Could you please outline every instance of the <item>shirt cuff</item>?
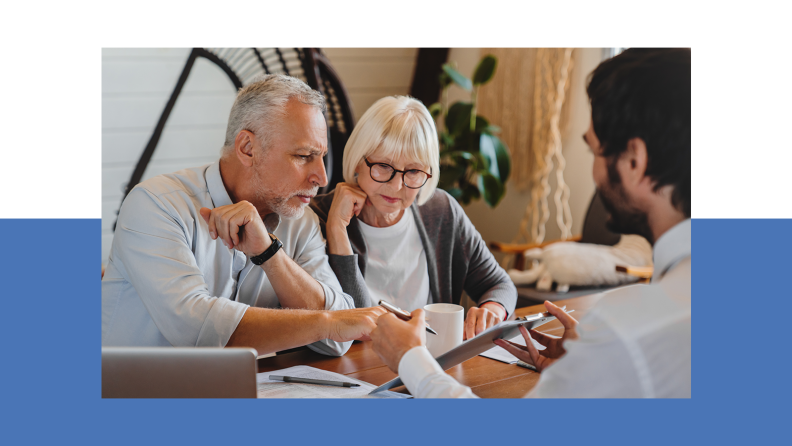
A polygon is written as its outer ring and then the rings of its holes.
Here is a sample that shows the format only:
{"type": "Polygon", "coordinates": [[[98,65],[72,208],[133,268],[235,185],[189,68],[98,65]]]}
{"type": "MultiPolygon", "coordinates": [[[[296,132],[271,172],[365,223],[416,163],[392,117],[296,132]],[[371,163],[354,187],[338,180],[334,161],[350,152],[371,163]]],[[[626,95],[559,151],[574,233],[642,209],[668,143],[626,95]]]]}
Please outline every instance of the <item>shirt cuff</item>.
{"type": "Polygon", "coordinates": [[[215,298],[215,301],[205,319],[197,338],[196,346],[200,347],[204,346],[209,347],[225,347],[228,341],[240,322],[249,305],[230,300],[226,298],[215,298]]]}
{"type": "Polygon", "coordinates": [[[419,346],[411,349],[403,355],[399,363],[398,370],[401,379],[411,394],[416,395],[420,383],[427,377],[431,375],[444,373],[442,369],[429,352],[425,346],[419,346]]]}
{"type": "Polygon", "coordinates": [[[347,294],[337,290],[320,281],[317,280],[323,290],[325,298],[325,310],[331,311],[340,310],[351,309],[355,308],[352,297],[347,294]]]}

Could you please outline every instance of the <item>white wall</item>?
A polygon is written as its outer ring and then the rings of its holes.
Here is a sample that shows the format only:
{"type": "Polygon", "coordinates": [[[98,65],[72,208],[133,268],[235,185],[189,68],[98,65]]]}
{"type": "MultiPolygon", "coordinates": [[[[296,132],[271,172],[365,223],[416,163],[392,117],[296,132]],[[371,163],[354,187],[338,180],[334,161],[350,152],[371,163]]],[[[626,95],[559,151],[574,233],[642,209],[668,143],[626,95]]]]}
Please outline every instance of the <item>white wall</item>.
{"type": "Polygon", "coordinates": [[[352,104],[355,121],[376,101],[383,97],[393,95],[405,95],[409,93],[417,55],[418,48],[324,48],[323,50],[340,76],[349,94],[352,104]]]}
{"type": "MultiPolygon", "coordinates": [[[[188,57],[190,49],[103,49],[102,54],[102,263],[106,263],[112,242],[112,227],[121,202],[124,188],[169,98],[188,57]]],[[[202,58],[198,58],[168,120],[157,148],[143,178],[209,163],[217,159],[224,137],[228,114],[235,98],[235,90],[227,76],[214,64],[202,58]]],[[[356,119],[375,101],[383,96],[409,93],[417,52],[416,48],[356,49],[325,49],[325,51],[348,89],[356,119]]]]}

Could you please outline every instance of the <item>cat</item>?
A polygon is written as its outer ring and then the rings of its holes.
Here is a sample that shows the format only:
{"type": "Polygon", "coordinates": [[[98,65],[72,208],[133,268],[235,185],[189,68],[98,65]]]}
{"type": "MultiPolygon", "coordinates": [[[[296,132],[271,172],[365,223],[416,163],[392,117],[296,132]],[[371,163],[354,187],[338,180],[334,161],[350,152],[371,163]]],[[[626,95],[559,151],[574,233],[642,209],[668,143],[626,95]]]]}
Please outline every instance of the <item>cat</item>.
{"type": "Polygon", "coordinates": [[[622,235],[620,240],[616,245],[610,246],[571,242],[557,242],[542,248],[537,248],[525,251],[525,259],[533,261],[533,267],[527,271],[509,270],[508,274],[516,285],[525,285],[537,282],[537,289],[549,290],[553,282],[557,282],[557,291],[568,290],[568,286],[596,286],[617,285],[635,282],[639,279],[625,273],[617,272],[615,266],[643,267],[652,265],[652,247],[645,238],[635,235],[622,235]]]}

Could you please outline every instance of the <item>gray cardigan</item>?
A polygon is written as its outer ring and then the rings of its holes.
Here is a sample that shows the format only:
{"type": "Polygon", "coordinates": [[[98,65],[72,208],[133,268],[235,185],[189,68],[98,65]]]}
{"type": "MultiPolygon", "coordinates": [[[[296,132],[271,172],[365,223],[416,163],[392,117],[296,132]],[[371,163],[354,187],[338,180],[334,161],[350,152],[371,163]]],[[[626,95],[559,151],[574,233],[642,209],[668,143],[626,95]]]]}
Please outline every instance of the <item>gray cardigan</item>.
{"type": "MultiPolygon", "coordinates": [[[[419,206],[414,201],[412,208],[418,230],[426,254],[432,302],[460,304],[463,289],[479,305],[491,301],[501,304],[510,316],[516,307],[517,291],[511,279],[495,260],[485,243],[456,200],[444,191],[438,189],[424,205],[419,206]]],[[[349,256],[329,255],[329,264],[337,276],[344,292],[352,296],[358,308],[376,305],[371,299],[364,279],[366,271],[367,249],[357,218],[353,216],[347,229],[352,249],[355,254],[349,256]]],[[[326,222],[335,192],[329,194],[316,196],[310,206],[319,218],[322,232],[326,239],[326,222]]]]}

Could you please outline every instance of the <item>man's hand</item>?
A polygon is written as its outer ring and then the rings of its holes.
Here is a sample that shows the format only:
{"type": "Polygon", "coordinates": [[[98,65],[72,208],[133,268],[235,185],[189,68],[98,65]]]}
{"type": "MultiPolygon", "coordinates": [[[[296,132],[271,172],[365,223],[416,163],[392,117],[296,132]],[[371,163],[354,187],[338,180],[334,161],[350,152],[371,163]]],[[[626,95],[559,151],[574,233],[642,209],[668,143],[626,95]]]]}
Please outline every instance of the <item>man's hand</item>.
{"type": "Polygon", "coordinates": [[[339,342],[344,342],[358,339],[369,335],[376,327],[377,321],[380,316],[387,312],[383,307],[376,306],[374,307],[345,310],[330,311],[326,313],[329,322],[327,338],[339,342]]]}
{"type": "Polygon", "coordinates": [[[326,224],[327,241],[330,254],[343,255],[352,255],[353,253],[348,237],[347,228],[353,216],[359,215],[365,205],[368,196],[357,186],[342,182],[337,184],[335,190],[332,204],[328,216],[328,220],[326,224]]]}
{"type": "Polygon", "coordinates": [[[561,322],[565,330],[563,336],[559,338],[532,330],[528,331],[523,327],[519,328],[526,343],[525,347],[507,340],[500,339],[493,342],[500,346],[519,359],[536,367],[539,372],[548,367],[566,353],[563,344],[566,340],[574,340],[579,338],[576,328],[578,322],[560,308],[549,301],[544,302],[546,309],[561,322]],[[538,351],[532,343],[531,337],[545,347],[545,350],[538,351]]]}
{"type": "Polygon", "coordinates": [[[250,257],[262,254],[272,243],[265,226],[256,208],[250,203],[246,201],[241,201],[235,204],[218,207],[213,209],[202,207],[199,211],[209,227],[210,236],[213,240],[220,238],[228,249],[235,248],[250,257]]]}
{"type": "Polygon", "coordinates": [[[468,311],[464,327],[463,340],[472,338],[489,328],[503,321],[506,316],[506,312],[500,304],[493,302],[487,302],[479,307],[471,307],[468,311]]]}
{"type": "Polygon", "coordinates": [[[391,313],[385,314],[378,319],[376,329],[370,333],[374,350],[392,372],[398,373],[398,364],[405,353],[414,347],[425,345],[426,331],[425,317],[422,309],[417,309],[411,313],[412,317],[411,321],[403,321],[391,313]]]}

